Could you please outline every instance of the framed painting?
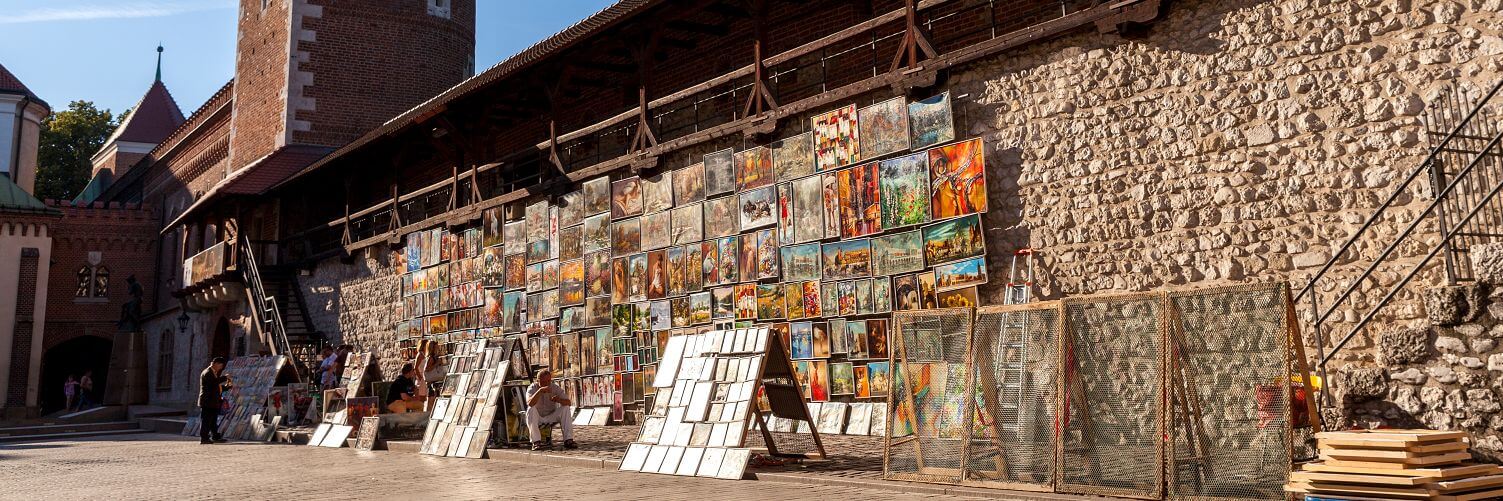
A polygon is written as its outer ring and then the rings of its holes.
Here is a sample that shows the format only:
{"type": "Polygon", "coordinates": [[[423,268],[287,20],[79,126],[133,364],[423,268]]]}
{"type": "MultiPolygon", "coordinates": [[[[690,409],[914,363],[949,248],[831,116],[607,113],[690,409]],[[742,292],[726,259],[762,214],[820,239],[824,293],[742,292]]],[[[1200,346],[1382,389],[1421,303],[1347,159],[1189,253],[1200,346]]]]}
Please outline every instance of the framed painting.
{"type": "Polygon", "coordinates": [[[725,283],[720,274],[719,245],[717,241],[705,241],[700,244],[701,252],[701,275],[706,286],[712,286],[721,285],[725,283]]]}
{"type": "Polygon", "coordinates": [[[871,397],[867,365],[852,365],[852,378],[854,386],[854,397],[859,399],[871,397]]]}
{"type": "Polygon", "coordinates": [[[525,221],[514,221],[516,222],[505,223],[503,227],[503,243],[504,253],[508,255],[515,254],[521,254],[525,252],[527,240],[526,225],[525,221]]]}
{"type": "Polygon", "coordinates": [[[816,281],[801,282],[803,307],[805,311],[805,315],[810,318],[815,318],[823,316],[822,302],[820,293],[821,291],[820,283],[816,281]]]}
{"type": "Polygon", "coordinates": [[[850,362],[830,363],[830,393],[833,395],[855,395],[855,387],[853,371],[853,367],[850,362]]]}
{"type": "Polygon", "coordinates": [[[811,176],[793,181],[790,185],[792,202],[791,206],[792,238],[788,243],[801,243],[819,240],[825,237],[825,206],[823,196],[823,176],[811,176]]]}
{"type": "Polygon", "coordinates": [[[712,308],[711,315],[713,320],[732,320],[736,318],[736,305],[735,300],[734,287],[726,286],[728,287],[718,287],[710,289],[709,293],[711,297],[712,308]]]}
{"type": "Polygon", "coordinates": [[[661,249],[672,244],[671,212],[664,211],[646,214],[640,218],[641,223],[640,234],[642,251],[661,249]]]}
{"type": "MultiPolygon", "coordinates": [[[[585,305],[585,325],[589,327],[604,327],[610,325],[611,305],[609,297],[602,296],[600,297],[587,297],[585,305]]],[[[609,329],[604,329],[607,333],[609,329]]]]}
{"type": "Polygon", "coordinates": [[[881,231],[881,214],[879,188],[876,163],[870,163],[837,172],[838,193],[841,207],[841,236],[847,238],[869,235],[881,231]]]}
{"type": "Polygon", "coordinates": [[[937,301],[935,279],[932,271],[923,271],[913,275],[918,286],[920,309],[932,309],[937,308],[937,301]]]}
{"type": "Polygon", "coordinates": [[[787,318],[785,301],[783,288],[778,284],[757,284],[756,288],[757,320],[771,320],[787,318]]]}
{"type": "Polygon", "coordinates": [[[689,295],[689,310],[690,324],[695,325],[706,324],[711,322],[713,309],[711,292],[700,292],[689,295]]]}
{"type": "Polygon", "coordinates": [[[856,281],[843,281],[837,283],[838,305],[837,314],[844,316],[849,315],[855,315],[859,313],[859,304],[856,293],[856,289],[857,285],[856,281]]]}
{"type": "Polygon", "coordinates": [[[777,197],[777,214],[778,220],[777,227],[779,231],[779,239],[784,242],[794,242],[794,237],[795,225],[793,219],[793,206],[792,187],[791,183],[781,183],[776,185],[777,197]]]}
{"type": "Polygon", "coordinates": [[[585,262],[582,258],[561,263],[559,271],[560,275],[559,282],[561,304],[566,306],[583,305],[586,296],[585,283],[585,262]]]}
{"type": "Polygon", "coordinates": [[[675,205],[682,205],[702,201],[705,197],[705,169],[703,163],[698,163],[675,170],[672,175],[673,196],[675,205]]]}
{"type": "Polygon", "coordinates": [[[718,273],[723,284],[728,284],[740,281],[738,258],[740,251],[740,238],[736,236],[729,236],[717,240],[718,268],[718,273]]]}
{"type": "Polygon", "coordinates": [[[609,214],[604,213],[586,217],[581,228],[581,250],[586,253],[602,251],[611,249],[611,225],[609,214]]]}
{"type": "Polygon", "coordinates": [[[690,307],[688,297],[684,296],[674,297],[669,299],[671,326],[676,328],[687,327],[691,325],[690,318],[690,307]]]}
{"type": "Polygon", "coordinates": [[[709,196],[716,195],[733,191],[736,185],[735,180],[734,153],[732,149],[727,148],[704,156],[702,164],[704,168],[704,195],[709,196]]]}
{"type": "Polygon", "coordinates": [[[931,191],[930,205],[933,218],[937,220],[987,211],[987,199],[982,140],[978,138],[928,150],[931,191]]]}
{"type": "Polygon", "coordinates": [[[942,292],[984,284],[988,280],[985,259],[981,257],[976,257],[935,266],[933,270],[935,277],[936,292],[942,292]]]}
{"type": "Polygon", "coordinates": [[[674,206],[672,179],[672,171],[666,171],[654,176],[639,177],[643,202],[643,213],[649,214],[668,210],[674,206]]]}
{"type": "Polygon", "coordinates": [[[985,241],[979,215],[971,215],[944,221],[922,228],[924,243],[924,258],[927,264],[932,266],[985,255],[985,241]]]}
{"type": "Polygon", "coordinates": [[[937,307],[944,308],[960,307],[967,308],[976,308],[979,304],[977,289],[975,286],[971,286],[962,288],[938,292],[936,296],[937,307]]]}
{"type": "Polygon", "coordinates": [[[649,302],[649,327],[653,330],[664,330],[672,328],[672,311],[670,302],[665,300],[659,300],[649,302]]]}
{"type": "Polygon", "coordinates": [[[738,274],[743,281],[755,281],[758,273],[757,267],[759,262],[758,257],[757,235],[755,233],[741,235],[739,242],[739,253],[737,258],[738,268],[738,274]]]}
{"type": "Polygon", "coordinates": [[[821,276],[820,243],[806,243],[808,244],[786,245],[779,248],[783,280],[787,282],[810,280],[819,280],[821,276]]]}
{"type": "Polygon", "coordinates": [[[564,228],[579,225],[586,214],[583,202],[584,194],[582,190],[576,190],[564,194],[559,197],[558,205],[559,209],[559,224],[560,228],[564,228]]]}
{"type": "Polygon", "coordinates": [[[644,301],[648,299],[648,283],[649,279],[648,262],[648,256],[644,253],[639,253],[628,257],[627,295],[625,300],[633,302],[644,301]]]}
{"type": "Polygon", "coordinates": [[[784,289],[783,296],[785,299],[786,313],[786,317],[791,320],[806,318],[807,315],[804,308],[803,295],[803,284],[798,282],[786,283],[778,284],[784,289]]]}
{"type": "Polygon", "coordinates": [[[546,289],[558,288],[560,281],[560,262],[555,259],[540,263],[542,267],[541,288],[546,289]]]}
{"type": "Polygon", "coordinates": [[[583,227],[578,225],[570,227],[564,227],[560,229],[558,235],[559,259],[564,261],[578,259],[583,256],[582,233],[583,227]]]}
{"type": "Polygon", "coordinates": [[[886,230],[924,223],[930,221],[928,158],[926,152],[880,161],[878,165],[878,175],[881,197],[881,227],[886,230]]]}
{"type": "Polygon", "coordinates": [[[706,200],[703,204],[704,230],[704,238],[709,239],[735,235],[739,230],[739,210],[737,206],[737,197],[732,196],[706,200]]]}
{"type": "Polygon", "coordinates": [[[892,280],[888,277],[879,277],[872,280],[871,292],[872,294],[873,308],[872,312],[879,314],[892,312],[892,280]]]}
{"type": "Polygon", "coordinates": [[[814,332],[813,326],[811,322],[791,322],[789,331],[790,358],[807,360],[815,358],[814,351],[814,344],[813,340],[814,332]]]}
{"type": "Polygon", "coordinates": [[[911,130],[911,147],[916,150],[955,140],[953,115],[949,91],[938,95],[908,104],[909,123],[911,130]]]}
{"type": "Polygon", "coordinates": [[[809,399],[812,401],[821,402],[828,401],[829,397],[828,362],[824,360],[814,360],[809,363],[809,372],[808,376],[809,386],[809,399]]]}
{"type": "Polygon", "coordinates": [[[766,187],[738,193],[738,211],[740,230],[745,231],[772,225],[777,223],[776,207],[777,203],[776,190],[772,185],[766,187]]]}
{"type": "Polygon", "coordinates": [[[642,251],[641,228],[641,218],[631,218],[614,222],[611,226],[612,234],[611,243],[613,255],[620,256],[636,253],[642,251]]]}
{"type": "Polygon", "coordinates": [[[483,327],[496,327],[501,325],[502,309],[502,298],[504,294],[500,289],[486,289],[484,293],[484,304],[480,320],[483,327]]]}
{"type": "Polygon", "coordinates": [[[700,203],[692,203],[671,209],[671,237],[672,245],[683,245],[704,240],[704,210],[700,203]]]}
{"type": "Polygon", "coordinates": [[[871,272],[871,248],[869,239],[856,239],[822,244],[822,275],[825,280],[838,280],[869,276],[871,272]]]}
{"type": "Polygon", "coordinates": [[[611,214],[614,219],[618,219],[642,214],[644,210],[644,204],[641,181],[638,177],[631,177],[612,182],[611,207],[611,214]]]}
{"type": "Polygon", "coordinates": [[[850,349],[850,358],[859,359],[869,358],[870,356],[867,345],[868,332],[867,327],[867,322],[864,320],[849,320],[841,322],[843,329],[837,330],[833,329],[835,324],[832,322],[832,332],[843,332],[846,337],[846,343],[850,349]]]}
{"type": "Polygon", "coordinates": [[[503,207],[495,207],[482,212],[483,228],[483,232],[482,243],[484,247],[492,247],[502,245],[504,235],[503,226],[503,207]]]}
{"type": "Polygon", "coordinates": [[[869,159],[908,149],[910,142],[910,131],[907,101],[902,97],[897,97],[873,104],[858,111],[858,126],[860,142],[860,153],[862,157],[869,159]]]}
{"type": "Polygon", "coordinates": [[[503,257],[504,265],[503,271],[504,275],[504,287],[509,290],[514,289],[520,289],[526,286],[526,265],[525,254],[516,254],[503,257]]]}
{"type": "Polygon", "coordinates": [[[873,362],[866,364],[870,390],[870,396],[874,398],[886,397],[889,393],[891,382],[890,362],[873,362]]]}
{"type": "Polygon", "coordinates": [[[582,182],[580,191],[583,193],[584,213],[587,216],[609,212],[611,203],[611,184],[609,178],[605,176],[601,176],[582,182]]]}
{"type": "Polygon", "coordinates": [[[923,269],[925,263],[924,258],[922,234],[917,230],[872,237],[872,275],[877,276],[886,276],[913,272],[923,269]]]}
{"type": "Polygon", "coordinates": [[[481,259],[482,263],[481,274],[480,278],[483,286],[488,287],[502,287],[504,284],[504,272],[505,262],[501,247],[488,247],[483,250],[481,259]]]}
{"type": "Polygon", "coordinates": [[[866,329],[867,333],[866,342],[866,349],[869,357],[875,359],[885,359],[889,357],[888,346],[888,329],[887,320],[883,319],[870,319],[866,321],[866,329]]]}
{"type": "Polygon", "coordinates": [[[822,218],[824,226],[823,233],[824,238],[835,238],[841,236],[841,201],[839,193],[839,181],[836,173],[828,173],[819,176],[821,185],[823,212],[822,218]]]}
{"type": "Polygon", "coordinates": [[[703,247],[699,242],[683,246],[684,258],[685,291],[690,292],[697,292],[704,289],[703,258],[703,247]]]}
{"type": "Polygon", "coordinates": [[[757,288],[756,284],[735,284],[736,319],[741,320],[757,320],[758,306],[757,288]]]}
{"type": "Polygon", "coordinates": [[[780,276],[780,256],[778,238],[778,233],[771,228],[756,231],[756,279],[774,279],[780,276]]]}
{"type": "Polygon", "coordinates": [[[661,299],[667,297],[667,268],[666,253],[662,251],[651,251],[646,254],[647,261],[646,290],[647,299],[661,299]]]}
{"type": "Polygon", "coordinates": [[[862,279],[854,281],[854,287],[856,303],[856,314],[863,315],[874,313],[871,284],[871,280],[867,279],[862,279]]]}
{"type": "Polygon", "coordinates": [[[839,288],[837,282],[821,282],[819,287],[820,291],[821,310],[827,316],[838,316],[839,306],[838,302],[839,298],[839,288]]]}
{"type": "Polygon", "coordinates": [[[813,136],[811,132],[801,134],[780,140],[772,145],[773,167],[778,181],[788,181],[808,176],[814,173],[813,136]]]}
{"type": "Polygon", "coordinates": [[[666,250],[667,258],[667,272],[668,296],[679,296],[687,293],[685,282],[685,257],[682,247],[672,247],[666,250]]]}
{"type": "Polygon", "coordinates": [[[629,271],[629,258],[625,257],[617,257],[611,260],[611,298],[613,303],[618,304],[628,303],[628,295],[629,287],[628,283],[629,271]]]}
{"type": "Polygon", "coordinates": [[[852,164],[860,158],[860,141],[856,118],[856,106],[852,104],[811,117],[816,170],[821,172],[852,164]]]}
{"type": "Polygon", "coordinates": [[[736,162],[736,186],[738,191],[746,191],[772,185],[775,179],[771,150],[765,147],[758,146],[735,154],[741,160],[736,162]]]}

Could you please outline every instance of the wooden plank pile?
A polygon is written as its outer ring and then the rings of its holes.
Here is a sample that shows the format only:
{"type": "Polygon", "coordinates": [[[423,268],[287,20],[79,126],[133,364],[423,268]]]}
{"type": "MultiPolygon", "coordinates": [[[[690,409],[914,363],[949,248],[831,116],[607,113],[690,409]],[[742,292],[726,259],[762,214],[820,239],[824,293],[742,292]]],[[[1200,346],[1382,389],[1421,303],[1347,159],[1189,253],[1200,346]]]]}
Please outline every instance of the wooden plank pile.
{"type": "Polygon", "coordinates": [[[1423,430],[1368,430],[1358,431],[1317,433],[1321,461],[1305,464],[1291,475],[1285,491],[1303,494],[1307,500],[1347,500],[1351,501],[1406,500],[1475,501],[1503,498],[1503,466],[1471,463],[1465,432],[1450,432],[1423,430]]]}

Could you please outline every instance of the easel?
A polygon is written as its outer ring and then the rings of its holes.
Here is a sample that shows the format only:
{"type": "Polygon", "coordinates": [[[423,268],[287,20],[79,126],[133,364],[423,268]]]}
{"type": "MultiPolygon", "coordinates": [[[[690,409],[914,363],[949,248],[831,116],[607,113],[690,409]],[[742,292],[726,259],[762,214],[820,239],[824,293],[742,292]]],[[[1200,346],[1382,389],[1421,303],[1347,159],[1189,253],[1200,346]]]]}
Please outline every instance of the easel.
{"type": "MultiPolygon", "coordinates": [[[[807,422],[817,451],[803,454],[790,454],[781,452],[777,449],[774,438],[762,411],[758,409],[752,412],[767,448],[767,452],[770,456],[822,460],[828,457],[816,426],[816,419],[809,414],[800,385],[796,381],[790,358],[781,340],[775,338],[773,332],[766,328],[754,329],[766,338],[767,349],[761,371],[754,379],[753,395],[766,394],[770,414],[777,417],[807,422]]],[[[743,447],[745,438],[743,433],[743,447]]]]}

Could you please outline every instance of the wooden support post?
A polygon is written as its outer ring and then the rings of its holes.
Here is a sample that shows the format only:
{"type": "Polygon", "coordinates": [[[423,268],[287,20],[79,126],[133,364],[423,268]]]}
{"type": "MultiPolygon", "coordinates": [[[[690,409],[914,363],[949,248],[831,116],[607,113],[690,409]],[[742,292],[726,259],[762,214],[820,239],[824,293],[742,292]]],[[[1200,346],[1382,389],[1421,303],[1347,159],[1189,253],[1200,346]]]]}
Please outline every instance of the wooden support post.
{"type": "Polygon", "coordinates": [[[766,39],[765,19],[766,15],[766,0],[753,0],[754,22],[755,36],[753,42],[753,48],[754,62],[752,66],[753,85],[742,113],[743,117],[757,116],[777,108],[777,103],[765,81],[764,76],[765,61],[762,50],[766,39]]]}
{"type": "Polygon", "coordinates": [[[920,28],[917,21],[917,7],[916,0],[905,0],[905,32],[898,51],[894,56],[890,71],[894,72],[903,67],[912,68],[917,66],[919,61],[918,54],[921,50],[926,59],[936,57],[938,53],[920,28]]]}
{"type": "Polygon", "coordinates": [[[342,225],[343,227],[341,243],[343,246],[347,246],[354,241],[350,227],[350,201],[351,183],[347,178],[344,183],[344,216],[342,225]]]}
{"type": "Polygon", "coordinates": [[[639,96],[638,119],[637,130],[630,149],[634,153],[640,152],[648,148],[657,146],[658,142],[653,133],[650,123],[648,111],[648,105],[645,86],[639,86],[639,96]]]}
{"type": "Polygon", "coordinates": [[[391,197],[391,205],[390,228],[394,234],[398,228],[403,227],[400,211],[400,203],[399,186],[397,182],[393,182],[390,189],[391,197]]]}

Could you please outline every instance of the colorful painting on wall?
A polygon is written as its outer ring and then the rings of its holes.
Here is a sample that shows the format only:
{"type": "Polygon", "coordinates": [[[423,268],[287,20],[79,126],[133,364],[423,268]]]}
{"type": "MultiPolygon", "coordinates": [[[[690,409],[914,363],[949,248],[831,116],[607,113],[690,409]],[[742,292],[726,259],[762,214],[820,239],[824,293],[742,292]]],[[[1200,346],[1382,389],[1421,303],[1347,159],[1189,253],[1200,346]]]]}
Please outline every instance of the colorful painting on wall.
{"type": "Polygon", "coordinates": [[[911,148],[920,149],[954,140],[953,115],[949,93],[946,92],[923,100],[914,102],[908,105],[909,121],[912,131],[911,148]]]}
{"type": "Polygon", "coordinates": [[[943,292],[983,284],[988,280],[985,259],[981,257],[977,257],[936,266],[934,270],[937,292],[943,292]]]}
{"type": "Polygon", "coordinates": [[[881,199],[881,228],[886,229],[893,229],[930,221],[928,158],[924,152],[881,161],[878,165],[881,199]]]}
{"type": "Polygon", "coordinates": [[[815,153],[816,170],[822,172],[853,164],[860,158],[860,140],[856,120],[856,106],[852,104],[812,117],[812,124],[815,153]]]}
{"type": "Polygon", "coordinates": [[[611,249],[611,228],[609,214],[603,213],[584,218],[581,233],[581,246],[583,252],[588,253],[607,250],[611,249]]]}
{"type": "Polygon", "coordinates": [[[581,182],[581,190],[584,194],[583,199],[585,208],[584,215],[592,215],[604,213],[610,211],[611,185],[609,178],[603,176],[581,182]]]}
{"type": "Polygon", "coordinates": [[[792,212],[791,216],[793,224],[792,239],[789,243],[801,243],[819,240],[825,237],[824,226],[824,209],[822,176],[811,176],[796,180],[791,183],[792,199],[792,212]]]}
{"type": "Polygon", "coordinates": [[[703,156],[703,165],[705,173],[704,180],[704,190],[706,197],[734,191],[735,187],[735,168],[733,164],[735,155],[732,149],[725,149],[703,156]]]}
{"type": "Polygon", "coordinates": [[[828,243],[822,245],[822,275],[825,280],[838,280],[870,276],[871,249],[869,240],[865,239],[852,240],[828,243]]]}
{"type": "Polygon", "coordinates": [[[739,201],[738,206],[740,229],[744,231],[776,224],[777,220],[776,211],[776,190],[772,185],[755,190],[742,192],[738,194],[739,201]]]}
{"type": "Polygon", "coordinates": [[[820,243],[809,243],[796,245],[787,245],[780,248],[783,276],[785,282],[812,280],[819,280],[821,276],[820,243]]]}
{"type": "Polygon", "coordinates": [[[923,228],[924,244],[924,259],[931,266],[984,255],[985,251],[984,237],[978,214],[940,222],[923,228]]]}
{"type": "Polygon", "coordinates": [[[814,173],[814,166],[813,137],[812,133],[806,132],[777,142],[772,145],[774,168],[778,181],[787,181],[804,177],[814,173]]]}
{"type": "Polygon", "coordinates": [[[585,255],[584,259],[585,279],[585,291],[587,297],[603,296],[610,293],[610,255],[606,252],[594,252],[585,255]]]}
{"type": "Polygon", "coordinates": [[[756,232],[757,257],[756,264],[756,278],[761,279],[775,279],[781,274],[780,267],[780,254],[777,233],[772,229],[766,229],[756,232]]]}
{"type": "Polygon", "coordinates": [[[902,97],[895,97],[858,110],[858,117],[860,145],[860,153],[863,158],[873,158],[908,149],[910,141],[908,110],[906,99],[902,97]]]}
{"type": "Polygon", "coordinates": [[[735,154],[741,160],[736,163],[736,186],[738,191],[746,191],[771,185],[775,180],[771,150],[765,147],[758,146],[735,154]]]}
{"type": "Polygon", "coordinates": [[[611,225],[612,233],[612,254],[616,256],[622,256],[642,251],[640,218],[632,218],[615,222],[611,225]]]}
{"type": "Polygon", "coordinates": [[[680,206],[701,201],[705,198],[705,171],[703,163],[697,163],[674,171],[672,175],[673,195],[675,203],[680,206]]]}
{"type": "Polygon", "coordinates": [[[853,395],[855,392],[855,387],[852,364],[848,362],[830,363],[830,393],[833,395],[853,395]]]}
{"type": "Polygon", "coordinates": [[[562,227],[558,234],[558,255],[560,260],[566,261],[580,258],[583,254],[582,241],[582,226],[562,227]]]}
{"type": "Polygon", "coordinates": [[[876,163],[871,163],[837,172],[837,187],[840,204],[840,215],[841,237],[852,238],[873,234],[881,231],[881,212],[876,163]]]}
{"type": "Polygon", "coordinates": [[[841,203],[838,177],[833,173],[820,175],[823,207],[824,238],[835,238],[841,236],[841,203]]]}
{"type": "Polygon", "coordinates": [[[565,306],[582,305],[586,296],[585,291],[585,263],[583,259],[579,259],[561,263],[559,271],[560,275],[559,283],[561,304],[565,306]]]}
{"type": "Polygon", "coordinates": [[[758,302],[756,284],[745,283],[747,284],[738,284],[734,285],[735,291],[736,319],[741,320],[757,320],[758,302]]]}
{"type": "Polygon", "coordinates": [[[934,220],[943,219],[987,211],[987,199],[982,140],[978,138],[928,150],[931,184],[931,210],[934,220]]]}
{"type": "Polygon", "coordinates": [[[878,236],[872,238],[872,275],[877,276],[887,276],[913,272],[923,269],[924,265],[923,238],[920,230],[909,231],[878,236]]]}
{"type": "Polygon", "coordinates": [[[503,215],[501,206],[483,211],[483,247],[491,247],[501,245],[503,241],[503,215]]]}
{"type": "Polygon", "coordinates": [[[617,219],[634,216],[643,213],[644,205],[642,189],[640,179],[635,176],[612,182],[611,209],[612,217],[617,219]]]}

